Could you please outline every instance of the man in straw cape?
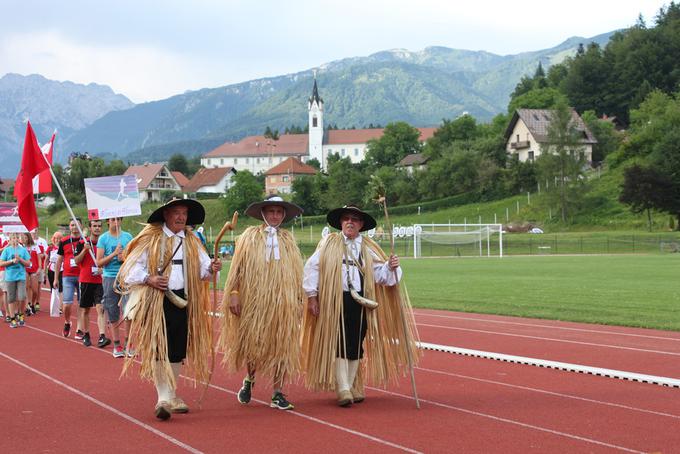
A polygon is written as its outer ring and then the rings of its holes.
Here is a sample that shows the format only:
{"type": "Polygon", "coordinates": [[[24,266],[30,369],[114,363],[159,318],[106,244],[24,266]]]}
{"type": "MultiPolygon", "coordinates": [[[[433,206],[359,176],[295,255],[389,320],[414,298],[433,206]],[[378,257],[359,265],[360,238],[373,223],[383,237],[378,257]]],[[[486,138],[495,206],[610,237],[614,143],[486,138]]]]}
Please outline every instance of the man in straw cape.
{"type": "Polygon", "coordinates": [[[302,258],[292,234],[280,226],[302,213],[301,208],[276,196],[270,196],[263,201],[251,204],[246,211],[247,215],[263,221],[263,225],[248,227],[237,240],[225,289],[222,307],[223,323],[219,345],[225,352],[224,361],[231,370],[246,368],[247,373],[237,397],[241,405],[250,402],[256,371],[273,378],[273,392],[270,407],[288,411],[294,408],[283,394],[284,380],[289,379],[299,371],[300,351],[300,333],[304,303],[304,293],[302,287],[302,258]]]}
{"type": "Polygon", "coordinates": [[[359,233],[376,227],[375,219],[354,205],[331,210],[327,215],[328,224],[342,232],[331,233],[321,240],[315,252],[306,263],[304,270],[304,289],[308,297],[308,309],[305,319],[303,346],[307,385],[314,390],[336,390],[338,406],[347,407],[364,400],[363,376],[376,384],[384,386],[403,372],[408,363],[407,347],[411,349],[412,358],[416,356],[415,337],[415,324],[408,299],[400,294],[398,286],[402,273],[397,255],[387,256],[377,243],[359,233]],[[366,368],[359,368],[363,358],[366,368]],[[402,316],[408,318],[403,324],[402,316]],[[404,332],[405,325],[410,332],[404,332]]]}
{"type": "MultiPolygon", "coordinates": [[[[182,363],[186,359],[186,365],[197,381],[206,382],[210,374],[209,358],[212,346],[211,324],[208,313],[210,309],[208,282],[221,268],[221,262],[215,258],[212,262],[197,237],[186,226],[203,223],[205,215],[204,207],[198,202],[190,199],[177,199],[169,202],[153,212],[148,219],[148,224],[128,245],[123,263],[118,275],[118,282],[130,296],[124,317],[132,320],[129,340],[136,348],[141,358],[141,377],[154,381],[158,396],[155,412],[157,419],[168,420],[172,413],[186,413],[189,409],[182,399],[176,396],[176,389],[182,363]]],[[[132,358],[127,358],[124,371],[133,363],[132,358]]]]}

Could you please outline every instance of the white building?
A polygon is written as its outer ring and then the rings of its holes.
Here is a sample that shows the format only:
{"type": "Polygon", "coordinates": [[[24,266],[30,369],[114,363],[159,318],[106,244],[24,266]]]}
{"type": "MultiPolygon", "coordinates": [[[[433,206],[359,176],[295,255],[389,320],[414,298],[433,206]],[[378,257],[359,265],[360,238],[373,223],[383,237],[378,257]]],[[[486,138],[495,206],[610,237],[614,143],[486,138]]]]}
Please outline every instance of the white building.
{"type": "MultiPolygon", "coordinates": [[[[384,129],[324,130],[324,101],[319,95],[316,79],[314,79],[312,94],[308,101],[308,134],[284,134],[276,141],[260,136],[249,136],[236,143],[226,143],[203,155],[201,159],[201,165],[207,168],[220,167],[234,167],[236,171],[247,170],[255,174],[262,173],[292,156],[303,162],[316,158],[323,169],[327,168],[328,155],[337,154],[341,157],[348,157],[355,163],[362,161],[366,154],[368,140],[382,138],[384,129]]],[[[421,132],[420,141],[425,141],[432,137],[436,128],[417,128],[421,132]]]]}
{"type": "MultiPolygon", "coordinates": [[[[518,109],[514,114],[505,132],[506,150],[509,155],[517,155],[520,162],[531,161],[535,160],[542,152],[541,146],[547,144],[552,111],[543,109],[518,109]]],[[[582,135],[581,145],[579,149],[588,163],[592,164],[592,147],[597,141],[576,111],[572,109],[572,121],[576,128],[582,135]]]]}
{"type": "Polygon", "coordinates": [[[233,185],[232,179],[236,172],[233,167],[220,167],[216,168],[202,168],[195,174],[184,188],[184,192],[189,193],[215,193],[222,194],[233,185]]]}

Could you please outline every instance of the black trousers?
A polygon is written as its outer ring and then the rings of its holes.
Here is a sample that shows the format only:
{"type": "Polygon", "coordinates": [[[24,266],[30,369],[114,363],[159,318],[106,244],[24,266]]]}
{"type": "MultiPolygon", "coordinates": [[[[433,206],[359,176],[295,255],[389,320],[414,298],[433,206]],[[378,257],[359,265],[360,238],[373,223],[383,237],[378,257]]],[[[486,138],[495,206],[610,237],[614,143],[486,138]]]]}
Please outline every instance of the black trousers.
{"type": "MultiPolygon", "coordinates": [[[[340,331],[338,349],[338,357],[353,360],[357,360],[363,358],[363,342],[367,332],[366,313],[365,308],[355,301],[349,292],[343,292],[343,318],[340,322],[340,331]]],[[[363,291],[361,293],[363,297],[363,291]]]]}
{"type": "MultiPolygon", "coordinates": [[[[167,336],[168,352],[169,361],[172,363],[178,363],[183,361],[186,357],[188,334],[188,317],[187,308],[180,309],[175,305],[166,297],[164,296],[163,307],[165,318],[167,336]]],[[[178,290],[171,290],[177,295],[184,298],[184,289],[178,290]]]]}

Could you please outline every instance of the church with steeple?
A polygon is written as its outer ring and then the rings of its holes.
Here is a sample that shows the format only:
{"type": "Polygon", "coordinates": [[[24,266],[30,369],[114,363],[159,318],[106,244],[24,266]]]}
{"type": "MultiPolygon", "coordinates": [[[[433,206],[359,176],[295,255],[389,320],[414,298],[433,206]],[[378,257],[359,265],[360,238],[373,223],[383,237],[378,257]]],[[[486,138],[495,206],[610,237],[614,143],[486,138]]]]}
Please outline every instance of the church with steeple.
{"type": "MultiPolygon", "coordinates": [[[[368,140],[379,139],[383,134],[383,129],[366,129],[324,130],[324,102],[319,93],[316,74],[314,74],[312,93],[307,102],[308,114],[308,134],[282,134],[277,141],[261,136],[248,136],[235,143],[225,143],[201,156],[201,165],[206,168],[223,167],[230,167],[237,171],[248,170],[254,174],[264,173],[291,157],[303,163],[313,159],[319,163],[322,170],[327,170],[328,157],[332,154],[336,154],[342,158],[349,158],[354,164],[361,161],[365,158],[368,140]]],[[[425,141],[431,137],[437,128],[418,128],[421,133],[420,140],[425,141]]]]}

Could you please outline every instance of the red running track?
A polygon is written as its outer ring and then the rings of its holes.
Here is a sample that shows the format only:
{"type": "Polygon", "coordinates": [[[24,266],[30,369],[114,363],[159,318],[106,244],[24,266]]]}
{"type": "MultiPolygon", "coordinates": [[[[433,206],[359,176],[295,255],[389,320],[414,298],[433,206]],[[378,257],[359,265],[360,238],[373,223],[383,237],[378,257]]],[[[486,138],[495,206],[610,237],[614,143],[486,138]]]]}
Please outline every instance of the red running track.
{"type": "MultiPolygon", "coordinates": [[[[174,415],[169,422],[158,422],[152,414],[156,390],[133,375],[119,379],[122,362],[112,357],[110,347],[100,350],[60,336],[62,322],[43,313],[27,319],[27,327],[15,329],[0,325],[0,379],[4,400],[1,433],[4,450],[16,449],[25,452],[160,452],[378,452],[486,452],[499,453],[554,452],[680,452],[680,389],[671,388],[435,352],[425,352],[416,373],[421,409],[416,411],[407,378],[387,390],[368,388],[366,401],[347,409],[335,407],[332,394],[310,392],[295,384],[285,391],[297,410],[285,413],[267,407],[270,391],[262,376],[254,391],[254,401],[244,407],[235,398],[242,376],[228,376],[218,368],[201,410],[194,404],[201,391],[182,381],[179,392],[192,407],[188,415],[174,415]]],[[[680,337],[678,333],[435,311],[417,311],[421,340],[433,343],[680,378],[676,357],[680,350],[680,337]]]]}

